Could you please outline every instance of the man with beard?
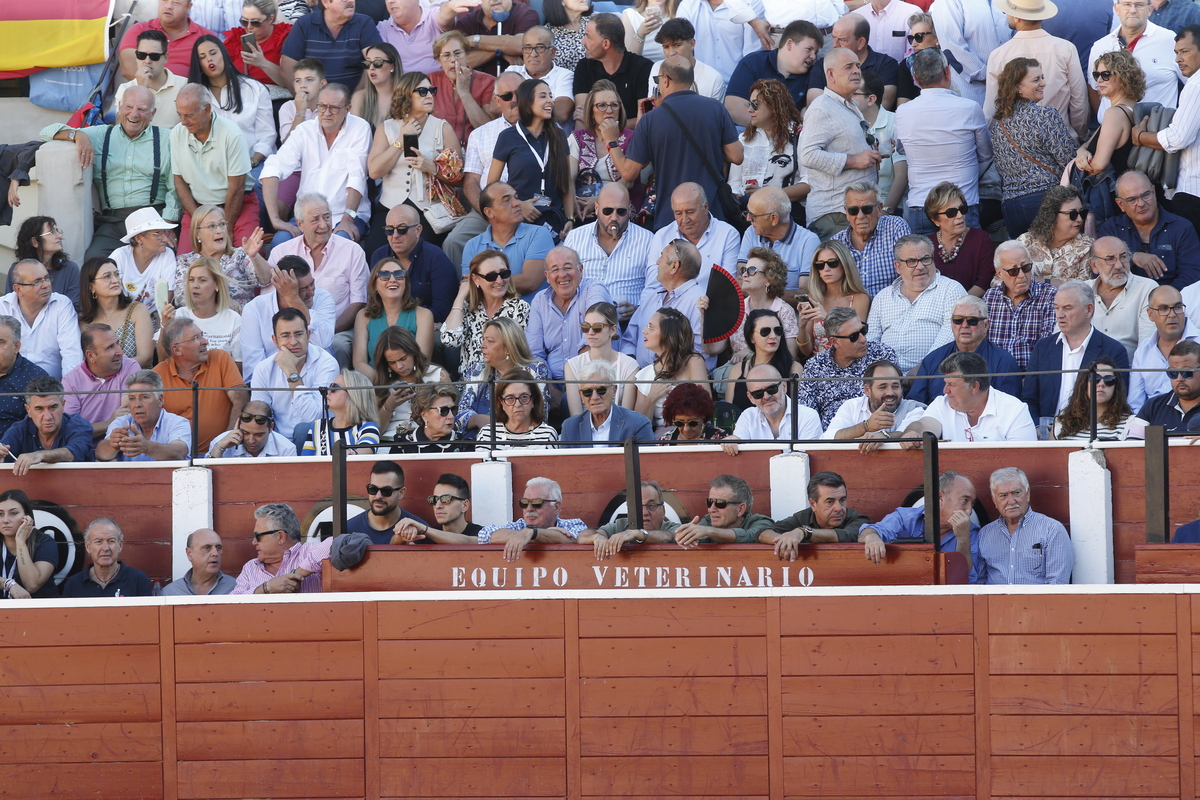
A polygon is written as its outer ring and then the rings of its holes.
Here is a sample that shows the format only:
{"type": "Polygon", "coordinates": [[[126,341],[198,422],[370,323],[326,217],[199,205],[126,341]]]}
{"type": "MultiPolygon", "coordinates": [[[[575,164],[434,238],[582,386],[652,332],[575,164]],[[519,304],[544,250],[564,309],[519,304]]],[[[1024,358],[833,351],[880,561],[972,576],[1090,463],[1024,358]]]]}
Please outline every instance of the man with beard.
{"type": "Polygon", "coordinates": [[[759,535],[758,542],[773,545],[777,556],[782,560],[795,561],[799,544],[850,542],[857,541],[860,529],[869,522],[868,517],[848,507],[848,491],[844,478],[835,472],[821,471],[812,476],[807,487],[809,507],[769,526],[759,535]]]}
{"type": "MultiPolygon", "coordinates": [[[[946,471],[939,478],[939,515],[942,551],[957,550],[966,554],[977,553],[979,525],[970,517],[976,497],[976,491],[969,477],[953,471],[946,471]]],[[[910,507],[900,507],[877,523],[865,525],[859,531],[858,541],[864,545],[866,559],[877,565],[883,563],[886,556],[886,545],[900,538],[924,539],[925,531],[925,505],[910,507]]]]}
{"type": "MultiPolygon", "coordinates": [[[[847,400],[840,406],[823,434],[821,439],[872,439],[885,440],[897,434],[900,425],[909,415],[922,408],[925,404],[904,397],[900,370],[894,363],[886,359],[881,359],[868,365],[864,372],[863,395],[847,400]]],[[[881,442],[865,442],[860,445],[860,451],[866,453],[874,451],[881,442]]]]}
{"type": "Polygon", "coordinates": [[[1116,237],[1101,237],[1094,242],[1088,259],[1092,272],[1099,276],[1090,283],[1096,295],[1096,301],[1092,324],[1098,330],[1122,343],[1132,361],[1139,345],[1154,332],[1154,316],[1147,313],[1150,295],[1159,286],[1155,281],[1145,277],[1131,274],[1131,256],[1125,243],[1116,237]]]}
{"type": "Polygon", "coordinates": [[[223,544],[221,538],[214,529],[201,528],[188,535],[186,542],[186,556],[192,566],[184,576],[162,588],[162,596],[197,596],[230,594],[236,586],[236,579],[222,572],[222,562],[223,544]]]}
{"type": "Polygon", "coordinates": [[[366,491],[370,505],[366,512],[350,519],[346,526],[346,533],[366,533],[374,544],[388,544],[392,541],[393,529],[401,519],[407,519],[427,528],[424,521],[399,507],[399,502],[404,498],[405,480],[403,469],[394,461],[379,461],[373,465],[366,491]]]}
{"type": "Polygon", "coordinates": [[[961,297],[951,311],[950,323],[954,341],[932,351],[918,366],[916,372],[917,378],[910,387],[909,398],[926,405],[942,394],[943,381],[938,377],[923,379],[919,376],[941,376],[940,364],[953,352],[975,352],[985,359],[993,373],[998,373],[991,381],[994,387],[1011,395],[1019,396],[1021,391],[1021,376],[1016,374],[1004,375],[999,373],[1017,373],[1021,371],[1012,355],[989,339],[990,324],[987,304],[981,299],[968,294],[961,297]]]}
{"type": "Polygon", "coordinates": [[[1138,418],[1149,426],[1161,425],[1167,428],[1167,432],[1200,431],[1200,414],[1196,413],[1200,406],[1200,345],[1193,341],[1181,341],[1172,348],[1168,356],[1168,368],[1165,374],[1171,385],[1171,390],[1148,399],[1138,413],[1138,418]]]}

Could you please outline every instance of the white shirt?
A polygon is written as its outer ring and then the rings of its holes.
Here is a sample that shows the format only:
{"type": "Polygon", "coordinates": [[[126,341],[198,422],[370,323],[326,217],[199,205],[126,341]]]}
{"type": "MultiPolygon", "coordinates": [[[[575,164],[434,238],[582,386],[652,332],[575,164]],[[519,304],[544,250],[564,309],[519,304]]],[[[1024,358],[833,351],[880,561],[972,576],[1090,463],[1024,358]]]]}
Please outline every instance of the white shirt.
{"type": "MultiPolygon", "coordinates": [[[[473,130],[467,141],[464,159],[464,172],[469,172],[481,177],[481,189],[490,169],[497,139],[502,132],[513,125],[501,116],[473,130]]],[[[501,172],[500,180],[506,182],[508,178],[507,165],[501,172]]]]}
{"type": "MultiPolygon", "coordinates": [[[[743,440],[791,440],[791,410],[788,401],[783,400],[785,411],[777,434],[773,433],[769,421],[758,407],[752,407],[742,412],[735,425],[733,435],[743,440]]],[[[802,440],[814,440],[821,437],[822,431],[819,414],[815,410],[800,404],[797,419],[797,439],[802,440]]],[[[779,390],[786,391],[782,383],[779,390]]]]}
{"type": "MultiPolygon", "coordinates": [[[[708,227],[696,244],[701,256],[701,269],[696,279],[702,288],[706,291],[713,264],[719,265],[736,277],[736,269],[741,238],[736,229],[726,222],[717,219],[710,214],[708,227]]],[[[673,221],[655,233],[649,247],[646,266],[646,288],[661,287],[657,279],[657,261],[663,250],[673,239],[682,238],[677,223],[673,221]]]]}
{"type": "Polygon", "coordinates": [[[688,19],[695,29],[696,52],[717,70],[723,80],[728,81],[741,58],[763,48],[754,30],[747,23],[755,18],[763,18],[765,11],[760,0],[740,0],[736,3],[726,0],[714,9],[707,0],[682,0],[676,10],[676,17],[688,19]]]}
{"type": "MultiPolygon", "coordinates": [[[[1156,327],[1150,335],[1139,346],[1131,361],[1132,370],[1149,369],[1156,371],[1150,372],[1129,372],[1129,382],[1128,403],[1135,413],[1139,412],[1143,405],[1149,398],[1173,390],[1165,374],[1170,365],[1159,348],[1159,335],[1156,327]]],[[[1200,327],[1189,321],[1185,325],[1182,340],[1200,343],[1200,327]]]]}
{"type": "MultiPolygon", "coordinates": [[[[869,404],[869,400],[865,394],[846,400],[838,409],[820,439],[833,440],[839,431],[853,427],[867,420],[872,414],[869,404]]],[[[913,414],[927,408],[924,404],[906,398],[902,400],[898,409],[894,414],[895,424],[887,431],[902,430],[904,422],[913,414]]]]}
{"type": "Polygon", "coordinates": [[[1094,328],[1117,340],[1124,345],[1131,360],[1140,343],[1155,332],[1155,326],[1146,313],[1150,293],[1159,285],[1154,280],[1129,273],[1127,282],[1110,306],[1106,306],[1100,295],[1100,278],[1091,281],[1091,285],[1096,294],[1092,323],[1094,328]]]}
{"type": "Polygon", "coordinates": [[[598,223],[593,222],[571,230],[563,243],[578,254],[584,278],[604,285],[615,303],[625,302],[636,304],[644,290],[648,279],[647,264],[657,259],[657,254],[652,255],[652,242],[654,235],[646,229],[631,222],[611,253],[606,253],[599,243],[596,232],[598,223]]]}
{"type": "MultiPolygon", "coordinates": [[[[276,457],[280,456],[293,457],[297,455],[294,443],[273,429],[269,434],[259,457],[276,457]]],[[[233,431],[227,431],[213,438],[211,447],[207,457],[212,458],[256,457],[246,451],[242,444],[235,445],[222,451],[219,456],[214,452],[217,444],[233,431]]]]}
{"type": "Polygon", "coordinates": [[[969,206],[979,204],[980,164],[993,157],[990,136],[980,103],[958,96],[948,89],[927,88],[917,98],[899,107],[895,113],[894,135],[896,147],[908,159],[910,188],[907,202],[910,207],[922,207],[929,192],[939,183],[948,181],[961,188],[969,206]]]}
{"type": "Polygon", "coordinates": [[[1071,348],[1062,332],[1055,334],[1062,351],[1062,372],[1059,395],[1055,412],[1055,416],[1066,407],[1069,402],[1074,389],[1075,383],[1079,375],[1071,370],[1079,370],[1082,366],[1082,360],[1087,346],[1096,328],[1091,327],[1086,338],[1075,348],[1071,348]]]}
{"type": "MultiPolygon", "coordinates": [[[[694,74],[694,81],[691,88],[699,95],[709,97],[723,103],[725,98],[726,90],[726,82],[718,71],[712,67],[696,59],[693,66],[694,74]]],[[[655,61],[652,67],[646,91],[646,97],[652,97],[655,85],[654,80],[659,73],[663,61],[655,61]]]]}
{"type": "Polygon", "coordinates": [[[241,12],[243,5],[241,0],[192,0],[191,6],[188,12],[188,17],[191,21],[204,27],[221,37],[229,30],[240,25],[241,12]]]}
{"type": "Polygon", "coordinates": [[[273,177],[282,180],[297,172],[302,176],[297,196],[312,192],[320,194],[326,198],[336,224],[346,209],[347,191],[355,188],[361,195],[356,211],[359,219],[367,220],[370,216],[370,202],[367,196],[367,182],[366,163],[372,141],[371,126],[363,119],[353,115],[348,115],[332,146],[328,146],[319,121],[315,120],[304,122],[296,126],[277,153],[267,158],[260,178],[273,177]]]}
{"type": "MultiPolygon", "coordinates": [[[[546,83],[551,90],[553,99],[564,97],[573,100],[573,72],[555,64],[548,73],[538,79],[546,83]]],[[[508,67],[507,72],[515,72],[524,79],[532,78],[523,64],[508,67]]]]}
{"type": "Polygon", "coordinates": [[[951,52],[963,66],[964,95],[982,105],[985,98],[986,67],[989,56],[994,49],[1011,38],[1012,33],[1004,13],[988,0],[939,0],[929,8],[941,47],[951,52]]]}
{"type": "Polygon", "coordinates": [[[1167,152],[1181,152],[1176,190],[1200,198],[1200,70],[1187,80],[1180,94],[1177,108],[1169,126],[1157,134],[1158,141],[1167,152]]]}
{"type": "Polygon", "coordinates": [[[856,11],[866,19],[872,31],[868,43],[872,50],[885,54],[898,61],[903,60],[908,50],[907,36],[908,32],[908,19],[914,14],[923,12],[919,7],[901,0],[890,0],[882,10],[876,10],[874,3],[867,3],[856,11]]]}
{"type": "Polygon", "coordinates": [[[1029,413],[1028,406],[1016,397],[992,388],[984,409],[975,425],[971,427],[967,415],[950,407],[945,395],[939,396],[923,411],[914,412],[902,423],[905,428],[923,418],[932,418],[940,423],[942,431],[941,440],[953,442],[1011,441],[1037,441],[1037,432],[1029,413]]]}
{"type": "Polygon", "coordinates": [[[237,125],[247,146],[248,151],[251,156],[256,152],[264,156],[268,156],[275,152],[276,133],[270,96],[265,86],[257,80],[243,76],[240,79],[242,109],[240,113],[221,107],[226,101],[225,93],[229,89],[212,89],[216,102],[212,109],[213,113],[224,117],[237,125]]]}
{"type": "Polygon", "coordinates": [[[204,335],[208,343],[209,348],[225,350],[239,363],[242,359],[241,336],[241,315],[231,308],[206,319],[197,318],[185,305],[176,310],[176,317],[180,319],[191,319],[204,335]]]}
{"type": "Polygon", "coordinates": [[[294,391],[288,389],[287,375],[281,370],[272,355],[258,364],[253,373],[251,400],[265,402],[272,408],[276,422],[276,429],[289,435],[298,424],[317,421],[323,417],[324,411],[321,395],[315,389],[327,386],[341,374],[338,362],[326,351],[310,343],[307,352],[307,358],[300,371],[301,383],[294,391]]]}
{"type": "Polygon", "coordinates": [[[153,316],[157,311],[155,293],[155,287],[158,280],[165,280],[169,287],[173,285],[177,268],[176,255],[169,248],[154,258],[143,272],[139,272],[132,251],[132,245],[125,245],[112,252],[110,257],[118,267],[125,292],[133,299],[144,304],[153,316]]]}
{"type": "MultiPolygon", "coordinates": [[[[1183,76],[1174,59],[1174,32],[1148,21],[1145,30],[1137,41],[1132,53],[1145,73],[1146,91],[1141,102],[1157,102],[1168,108],[1176,108],[1179,100],[1178,83],[1183,81],[1183,76]]],[[[1097,86],[1091,75],[1096,59],[1105,53],[1126,48],[1119,39],[1119,28],[1093,44],[1088,59],[1089,69],[1085,71],[1090,85],[1094,90],[1097,86]]],[[[1101,121],[1110,106],[1108,99],[1101,97],[1096,119],[1101,121]]]]}
{"type": "MultiPolygon", "coordinates": [[[[280,310],[273,286],[268,288],[244,306],[242,312],[240,336],[243,378],[249,383],[258,364],[276,352],[278,348],[273,342],[272,317],[280,310]]],[[[309,317],[310,344],[327,349],[332,345],[336,320],[336,307],[332,295],[323,289],[316,288],[312,308],[305,310],[309,317]]]]}
{"type": "Polygon", "coordinates": [[[71,371],[83,361],[80,339],[78,318],[71,300],[62,294],[52,293],[47,303],[37,314],[31,325],[20,310],[16,290],[0,297],[0,314],[10,315],[20,322],[20,355],[41,367],[51,376],[60,380],[64,374],[71,371]]]}
{"type": "Polygon", "coordinates": [[[848,11],[845,4],[839,0],[762,0],[765,14],[764,19],[773,26],[785,27],[794,20],[799,19],[808,20],[820,29],[829,28],[848,11]]]}

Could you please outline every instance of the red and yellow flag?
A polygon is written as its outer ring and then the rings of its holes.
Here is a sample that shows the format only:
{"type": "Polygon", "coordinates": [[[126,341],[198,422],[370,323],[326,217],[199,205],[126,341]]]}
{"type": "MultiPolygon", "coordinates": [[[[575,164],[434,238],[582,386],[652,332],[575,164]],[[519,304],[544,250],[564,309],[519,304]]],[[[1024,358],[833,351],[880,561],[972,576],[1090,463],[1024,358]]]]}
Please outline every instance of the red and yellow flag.
{"type": "Polygon", "coordinates": [[[6,44],[0,50],[0,73],[26,74],[39,68],[77,66],[104,62],[108,55],[107,25],[113,8],[113,0],[0,0],[0,40],[6,44]]]}

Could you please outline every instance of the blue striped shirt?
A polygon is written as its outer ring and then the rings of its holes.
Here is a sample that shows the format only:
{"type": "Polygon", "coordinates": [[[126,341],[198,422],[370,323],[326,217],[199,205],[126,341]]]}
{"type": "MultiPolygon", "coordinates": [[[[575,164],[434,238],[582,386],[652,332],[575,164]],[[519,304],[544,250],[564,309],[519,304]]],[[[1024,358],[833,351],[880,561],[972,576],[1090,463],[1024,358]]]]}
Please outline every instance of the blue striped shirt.
{"type": "Polygon", "coordinates": [[[324,65],[328,82],[345,84],[352,90],[357,86],[362,74],[362,52],[365,47],[382,42],[376,22],[364,14],[355,14],[340,30],[335,39],[324,19],[324,12],[319,9],[296,20],[281,49],[281,54],[297,60],[312,58],[320,60],[324,65]]]}
{"type": "Polygon", "coordinates": [[[563,243],[578,254],[585,279],[604,286],[615,303],[625,302],[636,305],[645,289],[648,275],[657,275],[652,266],[657,260],[659,253],[650,254],[653,233],[631,222],[611,253],[606,253],[599,243],[597,237],[597,223],[593,222],[570,231],[563,243]]]}
{"type": "Polygon", "coordinates": [[[1005,520],[1001,518],[985,525],[979,532],[978,557],[975,564],[977,584],[1066,584],[1070,582],[1073,565],[1073,546],[1065,528],[1060,522],[1030,509],[1021,519],[1015,532],[1010,535],[1005,520]]]}

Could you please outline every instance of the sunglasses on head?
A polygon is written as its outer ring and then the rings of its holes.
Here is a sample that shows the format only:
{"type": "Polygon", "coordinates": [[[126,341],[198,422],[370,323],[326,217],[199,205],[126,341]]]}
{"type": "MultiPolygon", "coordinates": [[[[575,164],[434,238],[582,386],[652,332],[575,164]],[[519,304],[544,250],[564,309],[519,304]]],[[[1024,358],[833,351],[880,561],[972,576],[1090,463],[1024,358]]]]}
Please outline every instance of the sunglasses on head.
{"type": "Polygon", "coordinates": [[[755,400],[761,400],[765,395],[774,396],[779,392],[780,386],[779,382],[763,388],[748,392],[748,395],[755,400]]]}
{"type": "Polygon", "coordinates": [[[382,270],[377,273],[377,278],[386,281],[406,279],[407,271],[402,269],[396,269],[394,270],[382,270]]]}
{"type": "Polygon", "coordinates": [[[951,316],[951,323],[956,326],[960,326],[964,324],[970,327],[977,327],[981,322],[987,320],[984,318],[973,316],[951,316]]]}
{"type": "Polygon", "coordinates": [[[1087,209],[1072,209],[1068,211],[1059,211],[1058,214],[1064,215],[1068,216],[1071,221],[1082,219],[1086,220],[1089,213],[1087,209]]]}
{"type": "Polygon", "coordinates": [[[1113,74],[1112,70],[1104,70],[1102,71],[1094,71],[1091,73],[1094,80],[1099,81],[1109,81],[1113,74]]]}
{"type": "Polygon", "coordinates": [[[244,423],[248,423],[252,421],[260,425],[268,425],[272,420],[272,416],[268,415],[253,414],[246,412],[241,412],[239,415],[239,420],[244,423]]]}
{"type": "Polygon", "coordinates": [[[939,212],[935,212],[934,216],[939,216],[943,215],[948,219],[952,219],[961,214],[965,217],[968,212],[968,206],[964,204],[956,207],[952,207],[939,212]]]}
{"type": "Polygon", "coordinates": [[[386,236],[398,235],[403,236],[417,226],[403,225],[398,225],[396,226],[384,226],[383,231],[386,236]]]}
{"type": "Polygon", "coordinates": [[[609,387],[605,386],[582,389],[581,393],[584,398],[591,398],[594,392],[602,397],[607,395],[609,387]]]}
{"type": "Polygon", "coordinates": [[[508,279],[511,277],[512,273],[510,269],[505,268],[496,272],[490,273],[474,273],[479,277],[487,282],[492,283],[499,279],[508,279]]]}
{"type": "Polygon", "coordinates": [[[629,212],[629,208],[625,207],[625,208],[604,207],[600,209],[600,213],[605,216],[610,216],[615,213],[618,216],[623,217],[627,216],[629,212]]]}
{"type": "Polygon", "coordinates": [[[438,87],[428,87],[422,86],[416,88],[414,91],[422,97],[426,97],[431,96],[436,97],[438,91],[438,87]]]}
{"type": "Polygon", "coordinates": [[[1116,375],[1095,375],[1093,378],[1093,383],[1098,384],[1102,383],[1107,386],[1111,386],[1115,385],[1117,380],[1116,375]]]}
{"type": "Polygon", "coordinates": [[[397,491],[398,491],[404,487],[382,487],[371,484],[366,484],[366,491],[369,497],[378,494],[385,498],[390,497],[397,491]]]}
{"type": "Polygon", "coordinates": [[[861,329],[847,335],[840,335],[828,334],[828,338],[846,339],[852,343],[854,343],[858,341],[860,337],[864,337],[867,335],[869,327],[867,323],[863,323],[861,329]]]}
{"type": "Polygon", "coordinates": [[[430,411],[437,412],[439,416],[446,417],[444,416],[449,416],[454,413],[454,406],[441,405],[443,406],[434,406],[427,409],[430,411]]]}
{"type": "Polygon", "coordinates": [[[782,326],[777,326],[771,327],[769,326],[759,327],[757,331],[760,336],[765,338],[773,333],[777,336],[781,336],[784,334],[784,330],[782,326]]]}
{"type": "Polygon", "coordinates": [[[707,508],[711,508],[715,507],[719,509],[724,509],[735,501],[723,499],[706,498],[705,503],[707,508]]]}
{"type": "Polygon", "coordinates": [[[136,60],[148,60],[156,62],[166,57],[166,53],[149,53],[135,49],[135,56],[136,60]]]}
{"type": "Polygon", "coordinates": [[[683,428],[692,429],[700,427],[704,425],[703,420],[685,420],[679,419],[673,423],[675,427],[681,429],[683,428]]]}
{"type": "Polygon", "coordinates": [[[1193,370],[1167,370],[1166,373],[1169,380],[1181,379],[1188,380],[1192,379],[1195,371],[1193,370]]]}
{"type": "Polygon", "coordinates": [[[547,503],[557,503],[557,500],[543,499],[525,499],[523,498],[517,501],[520,508],[525,509],[532,507],[535,509],[540,509],[547,503]]]}
{"type": "Polygon", "coordinates": [[[846,216],[850,217],[860,215],[870,215],[878,205],[878,203],[873,204],[856,206],[850,206],[845,208],[846,216]]]}
{"type": "Polygon", "coordinates": [[[441,495],[431,495],[427,497],[427,501],[430,506],[435,506],[439,504],[443,505],[447,505],[456,500],[464,501],[467,499],[449,494],[443,494],[441,495]]]}
{"type": "Polygon", "coordinates": [[[1028,262],[1015,267],[1000,270],[1010,275],[1008,276],[1015,277],[1021,273],[1029,274],[1033,268],[1033,264],[1028,262]]]}
{"type": "Polygon", "coordinates": [[[606,323],[595,323],[591,324],[585,323],[581,323],[579,327],[583,334],[589,334],[587,333],[597,334],[602,333],[606,327],[608,327],[606,323]]]}
{"type": "Polygon", "coordinates": [[[908,34],[906,38],[910,45],[922,43],[925,37],[935,35],[931,32],[918,32],[908,34]]]}

